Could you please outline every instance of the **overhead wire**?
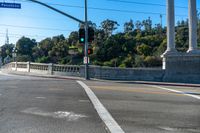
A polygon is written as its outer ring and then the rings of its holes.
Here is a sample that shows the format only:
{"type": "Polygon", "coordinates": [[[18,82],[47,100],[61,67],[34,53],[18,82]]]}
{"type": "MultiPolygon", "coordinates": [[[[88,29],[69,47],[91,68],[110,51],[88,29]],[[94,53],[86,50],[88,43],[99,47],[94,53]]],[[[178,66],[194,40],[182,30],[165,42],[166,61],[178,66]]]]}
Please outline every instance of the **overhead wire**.
{"type": "Polygon", "coordinates": [[[38,27],[24,26],[18,25],[14,25],[4,24],[0,23],[0,26],[12,27],[17,28],[23,28],[34,29],[45,30],[58,31],[72,31],[74,30],[64,29],[58,29],[50,28],[38,27]]]}
{"type": "MultiPolygon", "coordinates": [[[[25,34],[27,35],[22,34],[18,34],[10,33],[9,34],[8,33],[9,37],[14,37],[12,36],[18,37],[16,36],[20,37],[25,36],[31,37],[42,38],[47,38],[47,36],[37,35],[31,35],[25,34]]],[[[0,35],[5,35],[7,33],[0,33],[0,35]]]]}
{"type": "MultiPolygon", "coordinates": [[[[158,15],[162,14],[160,15],[166,15],[166,13],[152,12],[144,12],[140,11],[128,10],[122,10],[110,8],[106,8],[94,7],[88,7],[88,9],[96,10],[105,11],[120,12],[125,13],[129,13],[144,14],[158,15]]],[[[70,5],[65,4],[51,3],[44,3],[46,4],[58,6],[71,7],[75,8],[79,8],[84,9],[84,6],[70,5]]],[[[17,1],[28,2],[30,3],[30,1],[26,0],[15,0],[17,1]]],[[[175,16],[179,16],[183,17],[188,15],[178,14],[175,16]]],[[[143,3],[137,2],[139,5],[139,3],[142,4],[147,4],[145,5],[149,4],[150,6],[150,3],[143,3]]],[[[155,6],[156,5],[158,6],[159,4],[151,4],[155,6]]],[[[117,2],[116,0],[115,2],[117,2]]],[[[162,6],[164,6],[163,4],[162,6]]],[[[186,8],[185,6],[184,8],[186,8]]]]}
{"type": "MultiPolygon", "coordinates": [[[[106,0],[108,1],[113,2],[117,3],[116,2],[120,3],[133,4],[143,5],[154,6],[166,7],[166,4],[150,3],[148,2],[149,3],[143,2],[130,1],[126,0],[106,0]]],[[[184,6],[175,6],[175,8],[179,8],[188,9],[188,7],[184,6]]],[[[198,9],[200,9],[199,7],[198,9]]]]}

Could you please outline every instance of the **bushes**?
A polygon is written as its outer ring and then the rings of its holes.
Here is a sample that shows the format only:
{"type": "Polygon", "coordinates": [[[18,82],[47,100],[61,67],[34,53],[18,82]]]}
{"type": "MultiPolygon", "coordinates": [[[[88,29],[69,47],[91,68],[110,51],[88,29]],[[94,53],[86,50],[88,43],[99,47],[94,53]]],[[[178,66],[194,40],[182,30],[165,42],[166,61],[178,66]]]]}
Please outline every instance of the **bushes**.
{"type": "Polygon", "coordinates": [[[147,56],[144,60],[144,66],[147,67],[157,67],[162,66],[162,59],[154,56],[147,56]]]}

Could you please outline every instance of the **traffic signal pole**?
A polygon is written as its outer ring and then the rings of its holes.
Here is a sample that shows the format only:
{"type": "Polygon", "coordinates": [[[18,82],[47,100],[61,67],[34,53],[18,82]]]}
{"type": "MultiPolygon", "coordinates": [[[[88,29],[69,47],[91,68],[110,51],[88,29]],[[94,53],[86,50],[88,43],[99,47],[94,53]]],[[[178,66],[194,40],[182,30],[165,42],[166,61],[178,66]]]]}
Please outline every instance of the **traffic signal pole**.
{"type": "Polygon", "coordinates": [[[88,13],[87,0],[85,0],[85,22],[77,18],[72,16],[57,9],[44,3],[37,0],[27,0],[38,4],[39,4],[46,7],[59,13],[78,22],[82,24],[84,24],[85,32],[85,56],[87,60],[85,66],[85,79],[88,80],[89,80],[89,69],[88,54],[88,13]]]}
{"type": "Polygon", "coordinates": [[[87,7],[87,0],[85,0],[85,56],[87,60],[85,66],[85,79],[88,80],[89,80],[89,72],[87,71],[89,71],[88,56],[88,14],[87,10],[88,12],[87,7]]]}
{"type": "Polygon", "coordinates": [[[55,8],[44,3],[37,0],[27,0],[38,4],[39,4],[46,7],[59,13],[65,16],[78,22],[82,24],[83,24],[85,23],[81,20],[75,17],[73,17],[73,16],[66,13],[55,8]]]}

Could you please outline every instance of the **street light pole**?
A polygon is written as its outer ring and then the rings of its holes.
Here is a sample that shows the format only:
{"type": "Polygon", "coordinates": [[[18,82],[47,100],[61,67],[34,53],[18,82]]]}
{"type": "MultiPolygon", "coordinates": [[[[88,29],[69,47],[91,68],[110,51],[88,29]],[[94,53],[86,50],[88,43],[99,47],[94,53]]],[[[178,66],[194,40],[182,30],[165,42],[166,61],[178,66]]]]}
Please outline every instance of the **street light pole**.
{"type": "Polygon", "coordinates": [[[88,19],[87,4],[87,0],[85,0],[85,26],[84,24],[85,28],[85,56],[87,60],[85,66],[85,79],[88,80],[89,80],[89,75],[88,68],[89,70],[88,65],[89,67],[88,62],[88,19]]]}

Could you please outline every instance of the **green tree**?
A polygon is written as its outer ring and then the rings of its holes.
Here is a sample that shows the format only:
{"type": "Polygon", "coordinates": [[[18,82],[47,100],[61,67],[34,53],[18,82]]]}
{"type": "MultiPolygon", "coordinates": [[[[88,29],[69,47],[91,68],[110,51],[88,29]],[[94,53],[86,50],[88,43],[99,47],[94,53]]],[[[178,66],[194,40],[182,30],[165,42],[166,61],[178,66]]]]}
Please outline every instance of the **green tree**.
{"type": "Polygon", "coordinates": [[[12,51],[14,47],[14,44],[4,44],[6,45],[2,45],[0,48],[0,58],[1,56],[3,61],[5,57],[6,58],[8,56],[12,57],[12,51]]]}
{"type": "Polygon", "coordinates": [[[108,20],[103,20],[105,21],[101,22],[101,27],[104,31],[107,36],[111,36],[113,32],[113,31],[117,29],[117,25],[118,26],[120,25],[115,21],[107,19],[108,20]]]}
{"type": "Polygon", "coordinates": [[[154,56],[148,56],[144,59],[144,63],[145,67],[158,67],[162,65],[162,59],[154,56]]]}
{"type": "Polygon", "coordinates": [[[147,33],[151,32],[152,28],[152,21],[150,17],[147,19],[142,21],[142,25],[143,25],[145,30],[147,33]]]}
{"type": "Polygon", "coordinates": [[[127,33],[133,32],[134,28],[134,24],[132,18],[129,22],[125,22],[124,27],[124,32],[127,33]]]}
{"type": "Polygon", "coordinates": [[[137,53],[141,55],[146,56],[150,55],[152,52],[152,48],[149,46],[145,44],[141,44],[143,45],[139,45],[137,48],[137,53]]]}
{"type": "Polygon", "coordinates": [[[142,26],[143,26],[142,22],[138,21],[136,21],[135,26],[138,31],[141,31],[142,26]]]}
{"type": "Polygon", "coordinates": [[[20,60],[18,61],[25,61],[29,60],[29,61],[33,60],[32,51],[33,47],[37,45],[36,41],[33,39],[28,38],[24,37],[21,38],[17,41],[16,46],[18,56],[23,56],[23,58],[19,58],[20,60]],[[24,58],[27,57],[26,59],[24,58]],[[22,59],[24,60],[21,60],[22,59]]]}

